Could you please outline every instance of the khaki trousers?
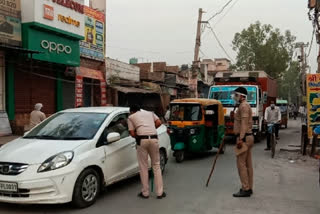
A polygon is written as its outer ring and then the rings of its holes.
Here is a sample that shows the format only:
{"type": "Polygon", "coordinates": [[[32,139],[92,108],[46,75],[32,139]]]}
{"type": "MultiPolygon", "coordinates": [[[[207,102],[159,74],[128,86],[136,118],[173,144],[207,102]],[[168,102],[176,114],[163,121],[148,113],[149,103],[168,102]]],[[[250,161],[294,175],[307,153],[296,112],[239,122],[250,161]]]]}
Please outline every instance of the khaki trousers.
{"type": "Polygon", "coordinates": [[[237,157],[237,164],[239,176],[242,184],[242,189],[245,190],[253,189],[253,173],[252,154],[252,150],[251,152],[254,142],[254,138],[253,136],[250,136],[246,137],[246,145],[248,146],[248,150],[238,156],[237,157]]]}
{"type": "Polygon", "coordinates": [[[149,184],[148,163],[148,155],[150,156],[151,160],[152,167],[154,175],[154,181],[155,183],[157,196],[161,196],[163,193],[163,185],[162,174],[160,166],[160,157],[158,140],[156,139],[144,139],[146,140],[141,140],[141,145],[137,147],[137,156],[140,169],[140,175],[142,186],[142,194],[145,196],[149,196],[149,184]]]}

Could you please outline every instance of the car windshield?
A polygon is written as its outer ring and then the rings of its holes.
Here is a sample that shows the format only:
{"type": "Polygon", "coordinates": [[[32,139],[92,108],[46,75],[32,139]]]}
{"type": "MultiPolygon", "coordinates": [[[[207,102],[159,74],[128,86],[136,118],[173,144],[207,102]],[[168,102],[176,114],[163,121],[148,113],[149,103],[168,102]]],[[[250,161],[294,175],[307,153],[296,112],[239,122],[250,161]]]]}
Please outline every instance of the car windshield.
{"type": "Polygon", "coordinates": [[[49,139],[72,140],[83,140],[92,139],[95,135],[106,118],[107,118],[108,114],[100,113],[73,113],[59,113],[49,118],[40,124],[23,138],[36,139],[49,139]]]}
{"type": "MultiPolygon", "coordinates": [[[[209,98],[218,100],[222,103],[224,107],[232,107],[235,105],[235,101],[232,99],[232,95],[233,91],[238,87],[236,86],[215,86],[217,87],[212,87],[210,93],[209,98]]],[[[248,93],[247,100],[249,104],[253,107],[256,107],[257,103],[257,89],[256,87],[248,86],[243,86],[247,89],[248,93]]]]}
{"type": "Polygon", "coordinates": [[[171,115],[170,120],[173,121],[200,121],[202,118],[201,106],[198,104],[172,104],[171,107],[171,115]]]}

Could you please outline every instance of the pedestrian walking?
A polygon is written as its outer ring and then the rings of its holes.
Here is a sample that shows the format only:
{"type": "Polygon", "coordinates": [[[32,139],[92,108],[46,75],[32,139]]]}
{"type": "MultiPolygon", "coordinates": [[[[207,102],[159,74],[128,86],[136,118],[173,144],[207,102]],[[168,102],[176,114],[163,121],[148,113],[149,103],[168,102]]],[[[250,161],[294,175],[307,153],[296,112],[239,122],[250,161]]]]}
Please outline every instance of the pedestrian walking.
{"type": "Polygon", "coordinates": [[[161,170],[160,165],[160,157],[158,140],[157,131],[156,129],[161,126],[161,122],[159,118],[152,112],[141,110],[138,105],[135,105],[130,108],[130,115],[128,119],[128,125],[130,133],[132,137],[136,138],[137,142],[137,156],[140,169],[140,175],[142,186],[142,191],[138,195],[138,197],[146,199],[149,198],[149,186],[148,163],[148,156],[150,156],[151,160],[152,167],[154,175],[154,179],[156,188],[157,198],[160,199],[166,197],[166,193],[163,190],[163,183],[161,170]]]}
{"type": "Polygon", "coordinates": [[[307,115],[307,111],[306,104],[307,103],[303,102],[299,109],[299,114],[301,118],[301,122],[302,124],[306,124],[307,115]]]}
{"type": "MultiPolygon", "coordinates": [[[[266,123],[269,124],[273,124],[275,129],[275,135],[277,140],[279,140],[279,134],[281,119],[281,112],[280,108],[276,106],[274,101],[271,101],[271,103],[269,107],[267,107],[265,113],[264,118],[266,123]]],[[[267,151],[271,149],[270,140],[271,142],[271,136],[268,132],[267,137],[267,146],[265,150],[267,151]]]]}
{"type": "Polygon", "coordinates": [[[46,115],[40,110],[43,108],[43,104],[41,103],[37,103],[36,105],[35,103],[34,110],[31,112],[30,117],[30,129],[31,129],[40,123],[44,120],[46,119],[46,115]]]}
{"type": "Polygon", "coordinates": [[[242,87],[238,87],[234,92],[234,98],[239,106],[235,113],[234,120],[234,132],[237,137],[237,142],[235,150],[237,157],[237,163],[238,171],[242,187],[239,192],[232,195],[235,197],[250,197],[253,193],[252,188],[253,190],[253,174],[252,155],[251,151],[254,143],[254,137],[252,133],[253,120],[252,119],[252,110],[250,105],[247,101],[247,90],[242,87]]]}

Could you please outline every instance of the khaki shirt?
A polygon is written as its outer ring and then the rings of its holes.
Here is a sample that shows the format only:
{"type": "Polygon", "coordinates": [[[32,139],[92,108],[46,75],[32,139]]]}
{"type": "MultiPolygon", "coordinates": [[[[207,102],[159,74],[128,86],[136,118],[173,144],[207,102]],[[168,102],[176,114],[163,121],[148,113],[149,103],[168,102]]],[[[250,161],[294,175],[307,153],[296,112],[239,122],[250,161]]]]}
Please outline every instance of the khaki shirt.
{"type": "Polygon", "coordinates": [[[35,110],[31,112],[30,117],[30,128],[32,128],[39,124],[40,123],[44,120],[46,119],[46,117],[44,113],[40,111],[36,110],[35,110]]]}
{"type": "Polygon", "coordinates": [[[235,113],[234,129],[234,133],[237,135],[240,135],[240,139],[242,139],[244,138],[246,134],[251,134],[252,132],[253,121],[252,116],[252,110],[250,104],[245,101],[239,105],[239,107],[235,113]]]}
{"type": "Polygon", "coordinates": [[[157,116],[152,112],[142,110],[137,112],[136,113],[129,116],[128,121],[128,126],[130,131],[136,131],[137,135],[139,136],[143,136],[148,135],[146,136],[152,135],[156,135],[157,133],[157,131],[155,125],[155,121],[159,120],[158,116],[157,116]]]}

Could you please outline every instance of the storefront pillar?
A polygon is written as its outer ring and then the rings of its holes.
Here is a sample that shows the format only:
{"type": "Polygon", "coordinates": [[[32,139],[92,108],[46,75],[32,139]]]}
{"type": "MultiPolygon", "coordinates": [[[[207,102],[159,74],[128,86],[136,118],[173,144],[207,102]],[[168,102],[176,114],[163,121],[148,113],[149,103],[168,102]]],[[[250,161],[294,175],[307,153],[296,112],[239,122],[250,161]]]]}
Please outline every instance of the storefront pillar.
{"type": "Polygon", "coordinates": [[[14,79],[15,67],[13,63],[7,63],[6,68],[6,109],[8,116],[9,120],[11,121],[15,119],[15,90],[14,79]]]}
{"type": "Polygon", "coordinates": [[[63,110],[63,93],[62,78],[62,74],[61,72],[57,72],[56,90],[56,108],[57,112],[63,110]]]}

